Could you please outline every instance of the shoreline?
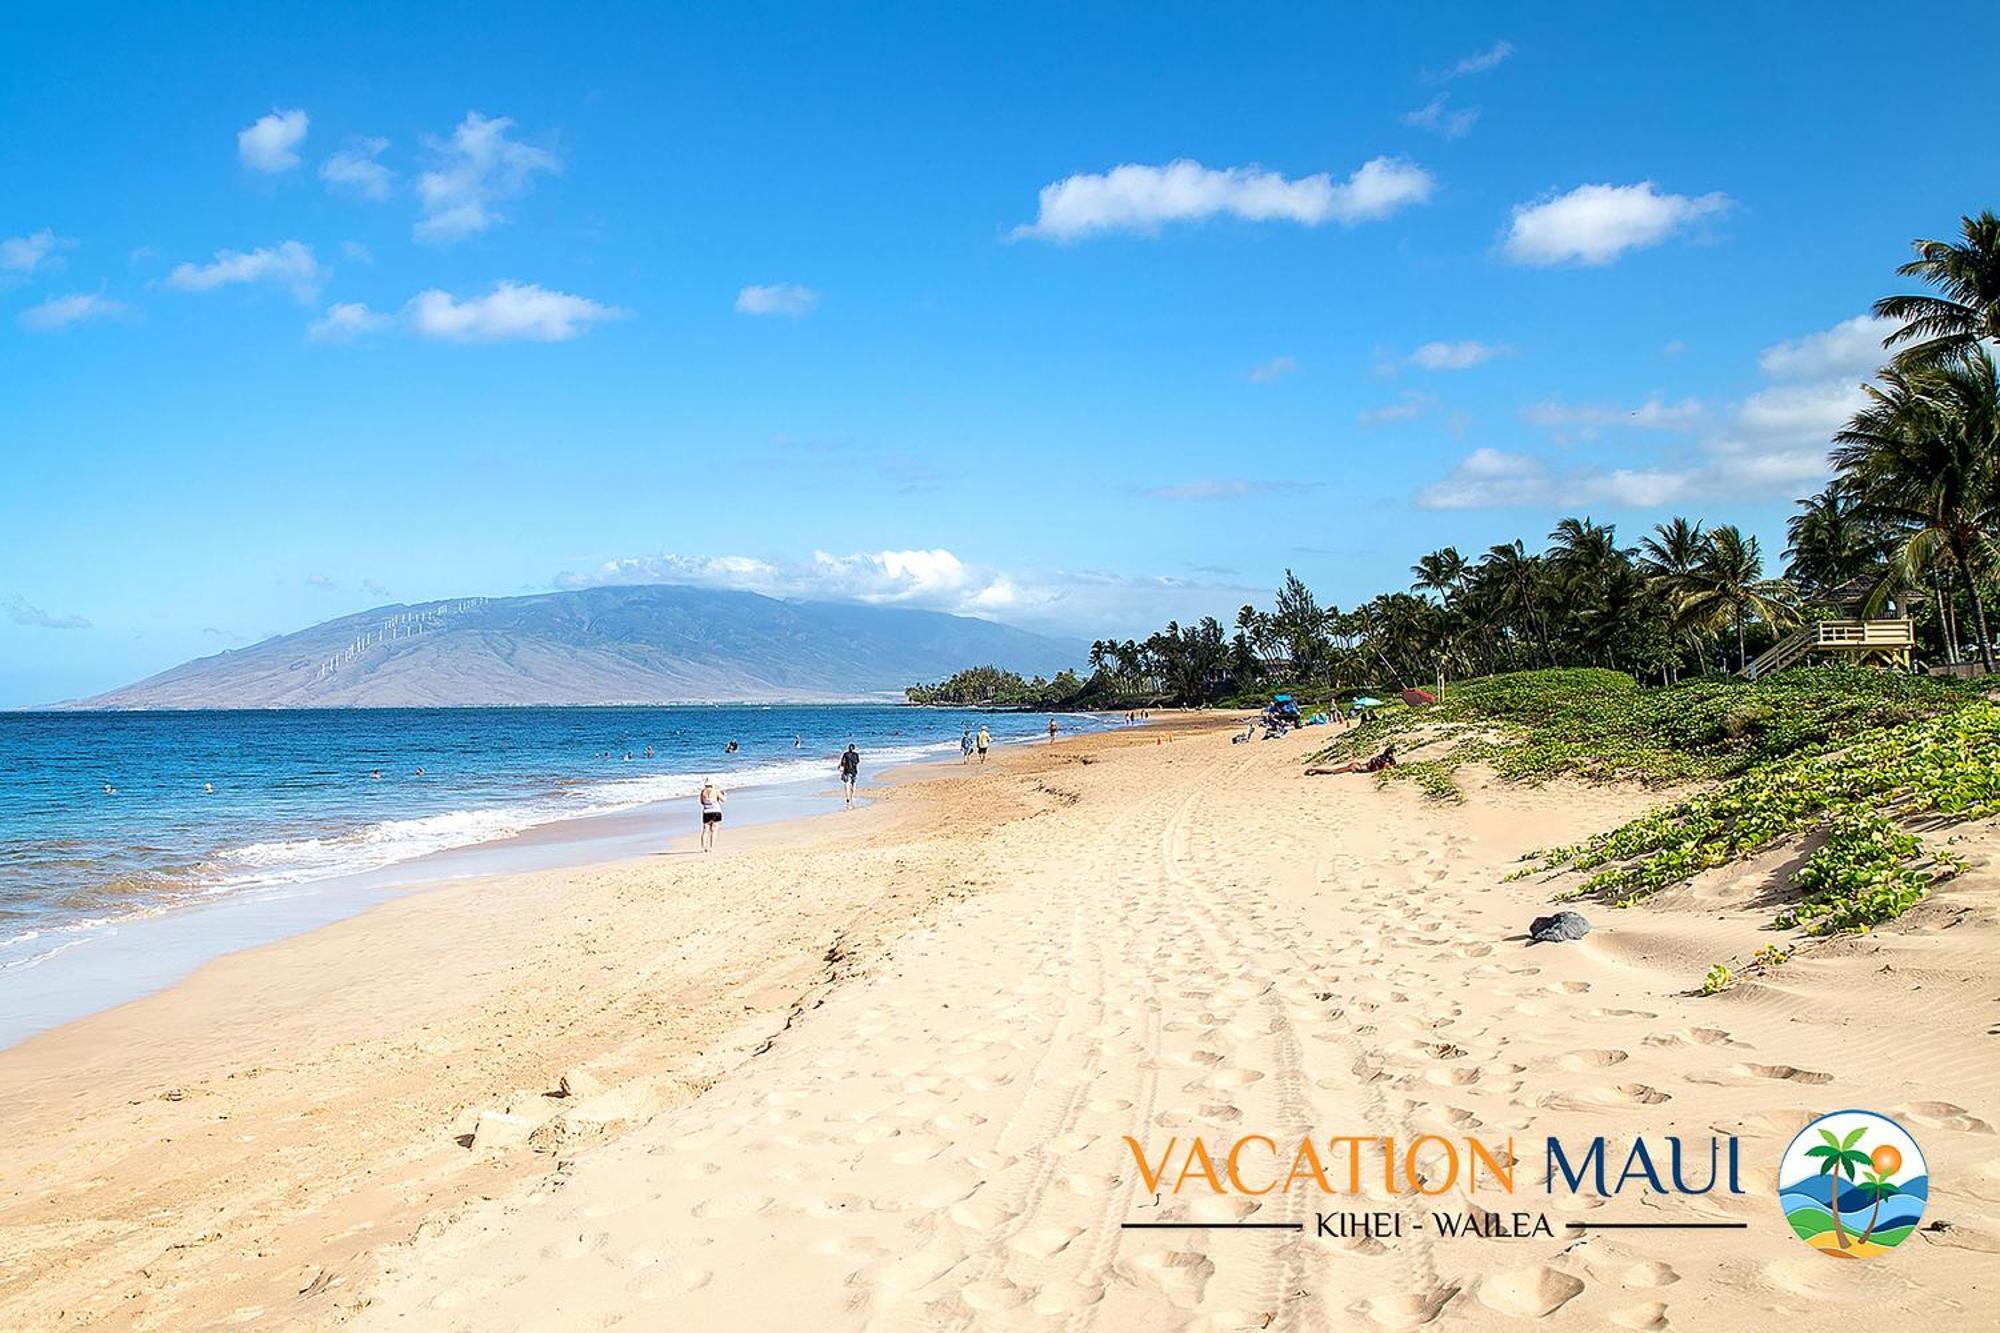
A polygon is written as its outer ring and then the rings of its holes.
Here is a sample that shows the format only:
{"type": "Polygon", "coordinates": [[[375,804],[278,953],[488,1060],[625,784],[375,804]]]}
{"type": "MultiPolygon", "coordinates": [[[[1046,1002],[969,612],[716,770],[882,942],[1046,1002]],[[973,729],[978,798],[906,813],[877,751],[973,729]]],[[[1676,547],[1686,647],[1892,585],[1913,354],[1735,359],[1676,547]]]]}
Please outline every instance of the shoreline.
{"type": "MultiPolygon", "coordinates": [[[[403,896],[454,882],[609,864],[644,855],[654,845],[693,845],[694,837],[676,832],[692,796],[645,802],[624,808],[556,816],[495,837],[435,850],[372,868],[294,881],[253,884],[202,899],[185,900],[105,920],[84,935],[25,965],[0,971],[0,1051],[72,1021],[157,993],[214,959],[324,927],[403,896]]],[[[824,776],[731,786],[730,824],[733,829],[813,818],[832,810],[825,802],[834,793],[824,776]]],[[[868,795],[903,772],[950,762],[942,754],[936,759],[897,760],[864,780],[861,792],[868,795]]],[[[1033,737],[1000,741],[995,752],[1035,743],[1033,737]]]]}
{"type": "MultiPolygon", "coordinates": [[[[0,1327],[361,1326],[487,1329],[595,1324],[854,1327],[876,1320],[958,1321],[1003,1308],[1112,1330],[1214,1324],[1304,1301],[1303,1327],[1520,1316],[1544,1302],[1577,1328],[1651,1311],[1679,1326],[1739,1326],[1786,1300],[1865,1301],[1897,1328],[1893,1292],[1928,1275],[1940,1315],[1980,1308],[2000,1273],[2000,1184],[1989,1168],[2000,1075],[1974,1053],[2000,980],[1990,828],[1966,842],[1979,864],[1892,930],[1834,942],[1709,1001],[1689,995],[1706,960],[1760,939],[1753,901],[1774,865],[1741,866],[1637,911],[1588,909],[1598,930],[1578,944],[1527,948],[1518,934],[1547,892],[1502,878],[1521,850],[1602,827],[1656,799],[1631,788],[1480,789],[1449,810],[1363,779],[1300,777],[1300,739],[1231,747],[1232,714],[1187,715],[1013,750],[982,769],[946,764],[890,774],[875,803],[846,817],[747,827],[712,858],[674,855],[440,885],[311,932],[213,961],[176,986],[0,1053],[0,1327]],[[1136,1193],[1118,1136],[1266,1130],[1464,1132],[1741,1133],[1751,1197],[1694,1202],[1698,1215],[1750,1222],[1747,1241],[1670,1234],[1413,1249],[1396,1259],[1300,1239],[1254,1250],[1232,1239],[1118,1231],[1119,1219],[1189,1215],[1136,1193]],[[1921,1138],[1937,1181],[1932,1210],[1955,1228],[1874,1265],[1828,1265],[1787,1235],[1766,1190],[1775,1152],[1808,1112],[1857,1104],[1899,1115],[1921,1138]],[[1928,1020],[1917,1032],[1868,1025],[1901,990],[1921,976],[1928,1020]]],[[[1300,1200],[1247,1201],[1258,1218],[1292,1216],[1300,1200]]]]}

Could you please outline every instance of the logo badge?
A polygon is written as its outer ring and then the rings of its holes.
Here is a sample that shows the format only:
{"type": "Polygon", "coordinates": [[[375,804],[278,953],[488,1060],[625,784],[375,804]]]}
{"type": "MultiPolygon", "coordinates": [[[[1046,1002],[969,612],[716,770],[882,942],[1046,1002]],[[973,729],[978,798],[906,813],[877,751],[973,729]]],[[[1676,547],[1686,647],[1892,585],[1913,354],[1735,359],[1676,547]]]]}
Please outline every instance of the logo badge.
{"type": "Polygon", "coordinates": [[[1895,1248],[1912,1233],[1926,1208],[1929,1182],[1926,1160],[1912,1136],[1892,1119],[1866,1110],[1842,1110],[1821,1117],[1806,1126],[1791,1143],[1778,1166],[1779,1201],[1789,1225],[1805,1243],[1833,1258],[1870,1258],[1895,1248]]]}

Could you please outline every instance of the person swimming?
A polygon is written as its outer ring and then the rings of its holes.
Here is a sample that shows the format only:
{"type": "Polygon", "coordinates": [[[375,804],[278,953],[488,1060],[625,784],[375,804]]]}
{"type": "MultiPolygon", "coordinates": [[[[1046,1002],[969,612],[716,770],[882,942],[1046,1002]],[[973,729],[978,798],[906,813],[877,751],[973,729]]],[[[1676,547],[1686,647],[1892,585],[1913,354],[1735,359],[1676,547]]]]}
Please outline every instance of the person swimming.
{"type": "Polygon", "coordinates": [[[725,745],[725,754],[733,754],[738,752],[740,748],[738,741],[733,738],[725,745]]]}

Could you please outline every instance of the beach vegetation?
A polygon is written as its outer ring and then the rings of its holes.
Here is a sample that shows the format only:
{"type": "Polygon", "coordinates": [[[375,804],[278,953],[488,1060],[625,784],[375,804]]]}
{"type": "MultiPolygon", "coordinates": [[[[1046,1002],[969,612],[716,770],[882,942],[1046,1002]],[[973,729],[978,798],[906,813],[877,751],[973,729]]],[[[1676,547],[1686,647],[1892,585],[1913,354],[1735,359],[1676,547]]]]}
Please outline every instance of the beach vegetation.
{"type": "Polygon", "coordinates": [[[1710,996],[1716,994],[1729,987],[1734,979],[1731,969],[1726,965],[1718,963],[1712,966],[1707,972],[1699,989],[1699,995],[1710,996]]]}

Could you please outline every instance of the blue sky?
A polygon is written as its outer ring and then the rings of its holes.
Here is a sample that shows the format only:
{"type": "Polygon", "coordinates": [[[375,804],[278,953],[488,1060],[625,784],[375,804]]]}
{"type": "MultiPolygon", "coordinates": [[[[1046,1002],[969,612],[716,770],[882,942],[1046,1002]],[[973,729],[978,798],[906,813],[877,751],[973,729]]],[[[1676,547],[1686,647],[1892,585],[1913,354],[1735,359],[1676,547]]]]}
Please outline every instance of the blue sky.
{"type": "MultiPolygon", "coordinates": [[[[940,607],[1093,637],[1260,601],[1287,566],[1342,605],[1401,584],[1423,551],[1542,536],[1566,512],[1617,522],[1627,539],[1674,511],[1750,525],[1776,554],[1789,501],[1814,488],[1825,443],[1875,359],[1863,315],[1915,238],[1995,201],[1992,136],[1953,129],[1933,98],[1885,92],[1878,70],[1941,68],[1935,38],[1884,6],[1391,5],[1305,8],[941,6],[840,14],[824,6],[594,6],[592,16],[497,3],[468,7],[43,6],[14,16],[0,106],[0,706],[88,693],[201,654],[386,602],[651,578],[940,607]]],[[[2000,50],[2000,11],[1956,14],[1958,51],[2000,50]]],[[[2000,80],[1986,62],[1950,62],[1955,97],[1985,107],[2000,80]]]]}

